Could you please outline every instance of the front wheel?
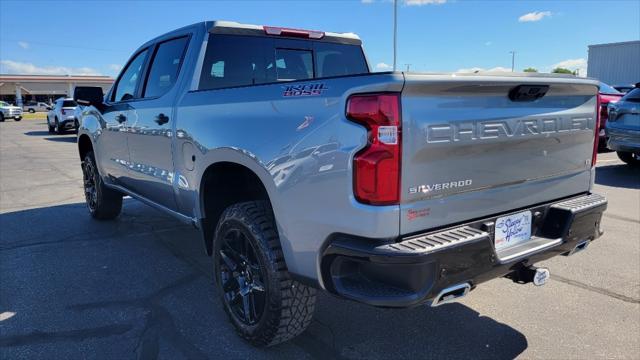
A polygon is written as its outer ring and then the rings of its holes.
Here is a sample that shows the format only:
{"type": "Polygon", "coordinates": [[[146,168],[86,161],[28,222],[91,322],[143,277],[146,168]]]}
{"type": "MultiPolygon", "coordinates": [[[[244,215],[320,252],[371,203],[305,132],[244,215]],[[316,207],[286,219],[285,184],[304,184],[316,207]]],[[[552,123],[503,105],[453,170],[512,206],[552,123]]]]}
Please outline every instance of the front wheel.
{"type": "Polygon", "coordinates": [[[21,121],[22,119],[22,117],[16,117],[13,119],[17,122],[21,121]]]}
{"type": "Polygon", "coordinates": [[[620,159],[621,160],[627,164],[633,167],[640,167],[640,155],[630,152],[617,151],[617,154],[620,159]]]}
{"type": "Polygon", "coordinates": [[[106,186],[100,177],[93,152],[89,151],[85,156],[82,163],[83,181],[86,203],[92,217],[97,219],[104,220],[112,219],[118,216],[121,211],[122,205],[122,194],[106,186]]]}
{"type": "Polygon", "coordinates": [[[291,279],[286,267],[272,211],[265,201],[252,201],[232,205],[225,210],[218,223],[214,239],[213,255],[216,285],[226,313],[240,336],[257,346],[271,346],[288,340],[302,333],[310,323],[314,312],[316,290],[291,279]]]}

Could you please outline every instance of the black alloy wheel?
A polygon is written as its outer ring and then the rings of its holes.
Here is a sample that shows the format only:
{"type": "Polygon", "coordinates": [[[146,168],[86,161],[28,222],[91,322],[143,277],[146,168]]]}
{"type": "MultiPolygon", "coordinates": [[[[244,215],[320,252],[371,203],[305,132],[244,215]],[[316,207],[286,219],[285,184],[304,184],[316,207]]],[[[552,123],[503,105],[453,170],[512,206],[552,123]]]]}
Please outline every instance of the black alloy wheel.
{"type": "Polygon", "coordinates": [[[259,322],[264,312],[266,297],[266,290],[264,285],[266,277],[265,271],[247,234],[238,228],[230,228],[222,237],[218,260],[219,274],[225,301],[238,320],[247,325],[254,325],[259,322]]]}
{"type": "Polygon", "coordinates": [[[85,195],[86,203],[89,208],[90,212],[94,213],[97,208],[98,194],[96,185],[98,180],[97,179],[98,174],[95,168],[93,161],[85,161],[82,163],[83,175],[84,191],[85,195]]]}

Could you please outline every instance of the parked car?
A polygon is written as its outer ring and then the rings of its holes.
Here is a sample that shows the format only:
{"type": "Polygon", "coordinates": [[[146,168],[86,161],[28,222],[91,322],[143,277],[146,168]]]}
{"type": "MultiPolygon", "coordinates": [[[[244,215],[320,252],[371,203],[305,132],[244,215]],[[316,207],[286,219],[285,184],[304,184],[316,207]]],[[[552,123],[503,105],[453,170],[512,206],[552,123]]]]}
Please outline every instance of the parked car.
{"type": "Polygon", "coordinates": [[[609,119],[606,130],[609,138],[608,143],[609,149],[616,151],[619,158],[626,163],[635,167],[640,167],[640,86],[637,86],[628,93],[618,102],[609,104],[609,119]]]}
{"type": "Polygon", "coordinates": [[[598,95],[599,99],[600,108],[599,115],[599,131],[598,129],[599,137],[599,150],[603,150],[607,148],[607,139],[605,129],[608,118],[608,103],[614,103],[620,100],[624,94],[620,92],[614,88],[602,82],[600,82],[598,95]]]}
{"type": "Polygon", "coordinates": [[[216,286],[221,303],[238,333],[254,345],[266,346],[283,342],[301,333],[311,323],[317,288],[368,305],[399,308],[427,304],[438,306],[460,298],[485,281],[505,275],[518,283],[545,284],[550,272],[533,264],[560,254],[575,254],[602,234],[600,223],[607,199],[592,192],[596,158],[598,81],[571,76],[536,74],[422,74],[397,72],[371,73],[357,35],[240,24],[216,21],[184,27],[149,41],[136,50],[105,97],[100,87],[77,87],[74,97],[84,108],[77,141],[88,211],[95,219],[113,219],[121,213],[123,195],[129,195],[200,229],[205,250],[211,256],[216,286]]]}
{"type": "Polygon", "coordinates": [[[20,121],[22,118],[22,110],[20,107],[12,105],[4,101],[0,101],[0,122],[4,122],[8,118],[12,118],[16,121],[20,121]]]}
{"type": "Polygon", "coordinates": [[[625,94],[634,89],[637,86],[631,85],[614,85],[613,87],[617,90],[624,94],[625,94]]]}
{"type": "Polygon", "coordinates": [[[23,111],[30,112],[28,113],[42,112],[51,110],[51,106],[49,104],[42,102],[36,102],[32,101],[34,102],[29,102],[23,105],[23,111]]]}
{"type": "Polygon", "coordinates": [[[47,124],[49,133],[54,133],[63,134],[65,131],[78,128],[78,119],[75,117],[74,112],[77,105],[74,99],[66,98],[59,98],[54,103],[52,108],[47,115],[47,124]]]}

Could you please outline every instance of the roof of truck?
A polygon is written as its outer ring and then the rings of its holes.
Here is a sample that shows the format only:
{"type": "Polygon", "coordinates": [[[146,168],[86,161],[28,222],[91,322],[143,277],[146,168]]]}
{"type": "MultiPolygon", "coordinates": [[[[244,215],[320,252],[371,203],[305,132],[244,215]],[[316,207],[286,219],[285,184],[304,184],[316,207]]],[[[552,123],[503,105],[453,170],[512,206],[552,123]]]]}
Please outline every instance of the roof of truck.
{"type": "Polygon", "coordinates": [[[314,40],[336,42],[359,45],[361,44],[361,40],[358,35],[351,33],[338,33],[315,30],[306,30],[275,26],[265,25],[244,24],[231,21],[217,20],[206,23],[209,33],[217,33],[241,35],[250,35],[291,37],[300,38],[299,34],[307,34],[309,40],[314,40]],[[279,30],[281,33],[276,35],[279,30]]]}

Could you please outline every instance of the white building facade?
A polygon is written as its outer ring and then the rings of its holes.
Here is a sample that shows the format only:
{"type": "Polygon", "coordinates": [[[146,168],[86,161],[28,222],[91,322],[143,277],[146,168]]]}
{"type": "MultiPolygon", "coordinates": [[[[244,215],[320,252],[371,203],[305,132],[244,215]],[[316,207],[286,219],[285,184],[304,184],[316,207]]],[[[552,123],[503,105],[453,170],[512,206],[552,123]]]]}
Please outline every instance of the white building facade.
{"type": "Polygon", "coordinates": [[[15,104],[21,106],[29,102],[41,102],[50,103],[56,99],[62,97],[72,97],[76,86],[98,86],[102,87],[104,92],[108,91],[114,82],[113,78],[106,76],[64,75],[26,75],[0,74],[0,100],[15,104]]]}

